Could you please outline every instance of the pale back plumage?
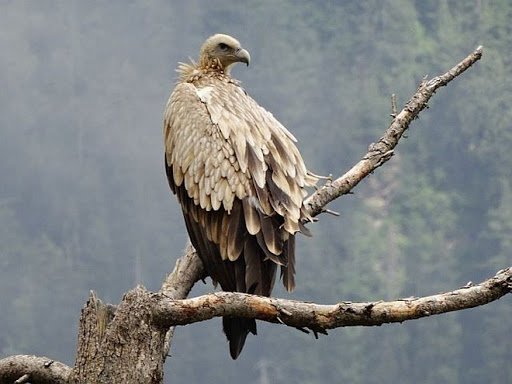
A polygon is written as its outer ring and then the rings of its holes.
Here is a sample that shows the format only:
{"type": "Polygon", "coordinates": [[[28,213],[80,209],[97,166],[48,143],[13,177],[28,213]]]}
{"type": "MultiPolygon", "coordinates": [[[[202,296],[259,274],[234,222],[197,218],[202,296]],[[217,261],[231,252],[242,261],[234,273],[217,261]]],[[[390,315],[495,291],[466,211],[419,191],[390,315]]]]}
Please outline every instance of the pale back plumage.
{"type": "MultiPolygon", "coordinates": [[[[178,70],[180,78],[167,103],[164,120],[165,163],[170,186],[181,204],[191,240],[212,279],[220,284],[223,290],[246,292],[269,296],[274,282],[276,266],[280,265],[285,287],[290,291],[294,286],[294,234],[305,230],[303,222],[310,220],[303,205],[305,187],[313,185],[318,179],[307,171],[292,134],[267,111],[258,105],[229,74],[221,59],[200,57],[200,64],[181,64],[178,70]]],[[[251,323],[239,344],[231,349],[233,355],[240,353],[247,331],[256,332],[251,323]]],[[[237,41],[221,39],[224,35],[217,35],[221,41],[228,41],[233,46],[237,41]]]]}

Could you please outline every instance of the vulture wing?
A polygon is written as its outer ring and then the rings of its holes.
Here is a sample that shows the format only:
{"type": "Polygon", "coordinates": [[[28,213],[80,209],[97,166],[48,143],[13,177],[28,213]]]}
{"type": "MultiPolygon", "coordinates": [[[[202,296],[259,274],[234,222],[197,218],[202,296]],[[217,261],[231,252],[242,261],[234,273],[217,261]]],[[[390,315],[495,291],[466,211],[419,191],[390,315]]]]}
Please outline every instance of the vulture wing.
{"type": "MultiPolygon", "coordinates": [[[[315,184],[316,178],[309,174],[295,145],[296,138],[267,111],[261,107],[230,77],[202,77],[193,82],[179,82],[167,103],[164,120],[165,163],[169,184],[181,204],[189,236],[211,279],[226,291],[237,291],[269,296],[274,283],[277,265],[281,267],[284,285],[289,290],[294,289],[294,233],[304,229],[302,222],[308,218],[303,205],[304,187],[315,184]]],[[[248,332],[256,333],[255,320],[239,319],[224,319],[224,330],[230,342],[232,357],[236,358],[240,352],[248,332]]]]}

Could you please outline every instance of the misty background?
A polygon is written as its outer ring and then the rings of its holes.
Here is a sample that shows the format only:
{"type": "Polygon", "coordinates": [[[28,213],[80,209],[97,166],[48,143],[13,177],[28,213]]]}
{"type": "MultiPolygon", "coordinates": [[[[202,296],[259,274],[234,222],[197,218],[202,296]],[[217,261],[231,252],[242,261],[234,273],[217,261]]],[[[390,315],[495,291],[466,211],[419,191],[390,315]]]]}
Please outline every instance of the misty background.
{"type": "MultiPolygon", "coordinates": [[[[395,157],[358,186],[352,195],[342,197],[328,207],[342,216],[322,215],[311,227],[314,238],[299,237],[297,248],[297,290],[290,295],[276,283],[275,296],[326,303],[379,300],[433,294],[485,279],[512,264],[512,81],[512,3],[506,0],[438,1],[215,1],[100,1],[0,0],[0,358],[14,354],[37,354],[74,365],[79,313],[92,289],[104,300],[117,304],[124,293],[139,283],[155,291],[182,253],[187,237],[179,206],[169,190],[163,169],[162,112],[176,78],[176,63],[197,57],[202,42],[212,33],[233,34],[251,54],[251,67],[238,66],[233,71],[250,95],[271,112],[299,139],[299,147],[309,168],[317,173],[339,175],[350,168],[391,122],[390,94],[396,93],[400,109],[425,75],[434,76],[445,71],[482,43],[484,48],[483,60],[436,95],[397,148],[395,157]]],[[[404,382],[433,383],[505,383],[512,377],[510,358],[512,303],[509,297],[480,308],[393,325],[338,329],[317,340],[292,328],[258,322],[258,337],[250,336],[239,360],[232,362],[219,319],[178,328],[166,366],[165,383],[381,383],[404,382]]],[[[213,291],[209,281],[195,285],[192,296],[213,291]]]]}

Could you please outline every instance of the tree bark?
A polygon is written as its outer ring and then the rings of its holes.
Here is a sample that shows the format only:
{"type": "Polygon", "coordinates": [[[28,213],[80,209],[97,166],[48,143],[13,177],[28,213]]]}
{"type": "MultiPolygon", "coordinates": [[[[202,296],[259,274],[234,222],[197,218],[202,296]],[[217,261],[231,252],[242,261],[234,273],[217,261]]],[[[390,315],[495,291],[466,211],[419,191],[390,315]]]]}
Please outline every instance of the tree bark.
{"type": "Polygon", "coordinates": [[[174,329],[173,324],[163,326],[153,321],[153,309],[156,297],[162,296],[167,298],[177,300],[186,298],[196,281],[203,277],[204,273],[202,266],[192,247],[188,246],[183,257],[177,261],[173,272],[167,276],[158,295],[147,291],[144,287],[139,286],[125,294],[118,308],[103,303],[92,293],[81,315],[80,322],[77,358],[71,379],[78,383],[149,383],[154,384],[163,382],[163,364],[168,353],[174,329]]]}
{"type": "Polygon", "coordinates": [[[151,293],[139,286],[125,294],[115,313],[92,294],[82,312],[80,321],[78,347],[76,363],[71,377],[72,381],[79,383],[146,383],[157,384],[162,382],[164,357],[163,350],[167,328],[154,326],[152,318],[152,306],[151,293]]]}

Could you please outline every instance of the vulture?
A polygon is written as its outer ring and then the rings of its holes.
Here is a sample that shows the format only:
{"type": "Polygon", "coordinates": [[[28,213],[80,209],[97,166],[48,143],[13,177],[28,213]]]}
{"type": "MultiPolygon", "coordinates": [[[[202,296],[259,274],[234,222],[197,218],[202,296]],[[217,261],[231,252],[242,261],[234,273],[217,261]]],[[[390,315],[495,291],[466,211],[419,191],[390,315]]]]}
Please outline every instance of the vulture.
{"type": "MultiPolygon", "coordinates": [[[[318,177],[307,170],[303,160],[295,144],[296,138],[269,112],[248,95],[237,80],[231,77],[230,71],[235,63],[250,63],[250,55],[235,38],[224,34],[215,34],[207,39],[201,48],[198,62],[180,63],[177,70],[179,79],[167,102],[164,114],[165,169],[169,185],[181,206],[190,240],[212,281],[224,291],[242,292],[257,295],[270,296],[278,267],[285,287],[289,292],[295,287],[295,233],[309,233],[303,224],[311,220],[303,203],[307,188],[316,184],[318,177]]],[[[248,333],[256,334],[256,323],[254,319],[223,317],[223,330],[228,340],[231,356],[234,360],[239,356],[248,333]]]]}

